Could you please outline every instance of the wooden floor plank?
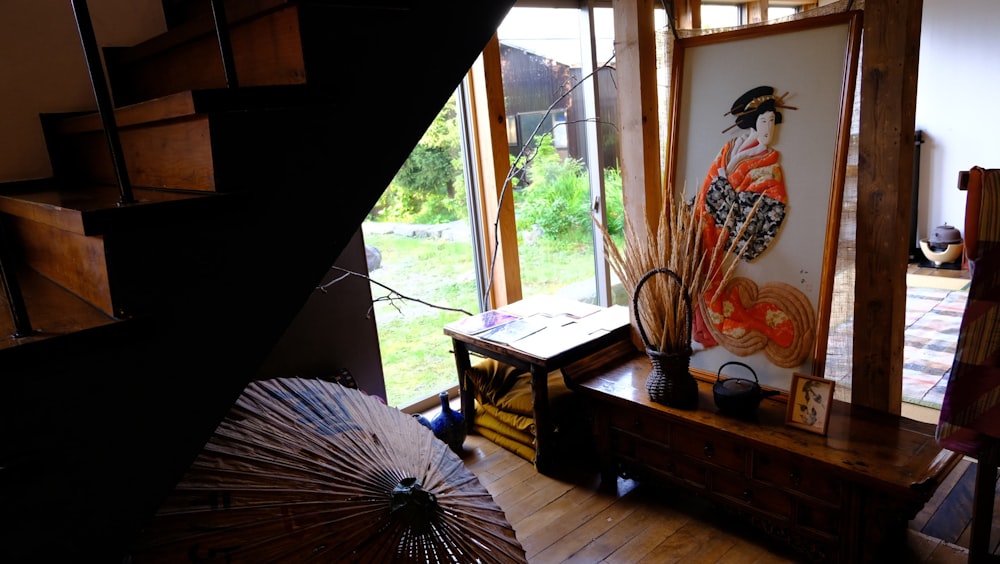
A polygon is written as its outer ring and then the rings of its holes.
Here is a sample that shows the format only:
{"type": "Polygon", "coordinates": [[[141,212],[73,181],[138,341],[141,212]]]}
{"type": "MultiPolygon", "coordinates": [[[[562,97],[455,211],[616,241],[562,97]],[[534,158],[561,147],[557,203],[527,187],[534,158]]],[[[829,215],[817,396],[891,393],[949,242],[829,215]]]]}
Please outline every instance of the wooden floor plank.
{"type": "Polygon", "coordinates": [[[921,531],[929,536],[940,539],[946,542],[957,543],[968,524],[972,513],[972,504],[977,464],[973,463],[968,466],[961,476],[958,482],[949,491],[937,510],[931,517],[921,531]]]}
{"type": "Polygon", "coordinates": [[[557,499],[533,512],[519,524],[526,528],[535,529],[535,533],[526,535],[522,539],[522,544],[529,555],[535,555],[561,541],[569,535],[574,533],[590,519],[615,503],[617,496],[591,489],[573,487],[557,499]]]}
{"type": "MultiPolygon", "coordinates": [[[[498,505],[505,511],[518,539],[526,549],[529,564],[580,563],[634,564],[640,562],[720,562],[728,564],[784,564],[803,561],[796,553],[769,538],[745,521],[719,511],[708,501],[683,491],[619,479],[617,492],[597,488],[597,473],[584,469],[574,478],[545,476],[536,472],[530,463],[476,435],[471,435],[465,445],[470,451],[464,459],[467,467],[483,479],[498,505]]],[[[967,564],[968,550],[911,529],[908,533],[906,546],[900,548],[898,561],[919,564],[967,564]]],[[[965,472],[958,472],[941,486],[945,489],[959,488],[965,472]]],[[[940,496],[943,504],[947,499],[946,491],[940,496]]],[[[972,514],[959,519],[967,522],[972,514]]],[[[928,515],[939,513],[930,509],[928,515]]]]}
{"type": "Polygon", "coordinates": [[[676,531],[665,538],[646,556],[638,561],[642,564],[662,564],[670,562],[686,562],[693,561],[692,555],[703,548],[712,536],[713,531],[694,519],[686,523],[676,531]]]}
{"type": "Polygon", "coordinates": [[[974,461],[966,457],[957,463],[954,469],[948,474],[929,501],[924,507],[909,524],[910,528],[918,531],[922,530],[949,492],[963,475],[965,471],[974,461]]]}
{"type": "MultiPolygon", "coordinates": [[[[993,517],[990,535],[990,541],[991,553],[996,554],[1000,554],[1000,516],[1000,489],[1000,480],[999,478],[997,484],[994,490],[993,517]]],[[[967,547],[969,545],[963,545],[967,547]]]]}
{"type": "MultiPolygon", "coordinates": [[[[585,502],[585,504],[564,505],[563,510],[549,511],[547,516],[541,516],[541,521],[547,523],[536,533],[528,536],[524,539],[525,551],[533,555],[541,562],[563,562],[579,551],[592,537],[602,535],[613,522],[626,518],[634,510],[615,496],[602,492],[585,502]]],[[[530,527],[530,521],[525,523],[530,527]]]]}
{"type": "Polygon", "coordinates": [[[523,521],[574,488],[574,484],[556,481],[536,473],[524,482],[524,488],[512,488],[496,496],[498,503],[502,502],[508,506],[507,512],[508,518],[512,523],[523,521]]]}
{"type": "MultiPolygon", "coordinates": [[[[1000,489],[1000,476],[994,486],[994,492],[992,510],[993,519],[991,524],[989,545],[991,554],[998,554],[998,539],[1000,539],[1000,523],[997,518],[1000,507],[1000,495],[998,495],[998,489],[1000,489]]],[[[970,518],[969,522],[957,540],[952,542],[962,547],[970,548],[972,527],[971,523],[972,506],[971,502],[968,509],[970,518]]],[[[972,488],[973,496],[975,491],[974,487],[975,473],[974,471],[969,479],[973,480],[972,488]]],[[[973,462],[973,468],[978,468],[978,462],[973,462]]]]}
{"type": "Polygon", "coordinates": [[[689,522],[691,517],[666,505],[644,503],[641,512],[636,512],[643,517],[643,522],[639,524],[640,530],[602,562],[611,563],[624,563],[638,562],[656,548],[665,537],[671,535],[689,522]]]}
{"type": "Polygon", "coordinates": [[[537,474],[537,472],[533,465],[522,460],[519,464],[510,467],[506,473],[496,478],[488,487],[494,495],[505,492],[511,489],[520,488],[531,477],[537,474]]]}
{"type": "MultiPolygon", "coordinates": [[[[608,558],[625,544],[648,529],[653,519],[659,516],[660,511],[650,503],[644,492],[633,481],[619,479],[618,500],[606,510],[596,515],[580,528],[580,537],[585,541],[574,546],[572,550],[563,550],[562,553],[570,553],[561,562],[587,564],[603,561],[608,558]]],[[[539,554],[540,558],[554,557],[560,550],[559,546],[539,554]]]]}

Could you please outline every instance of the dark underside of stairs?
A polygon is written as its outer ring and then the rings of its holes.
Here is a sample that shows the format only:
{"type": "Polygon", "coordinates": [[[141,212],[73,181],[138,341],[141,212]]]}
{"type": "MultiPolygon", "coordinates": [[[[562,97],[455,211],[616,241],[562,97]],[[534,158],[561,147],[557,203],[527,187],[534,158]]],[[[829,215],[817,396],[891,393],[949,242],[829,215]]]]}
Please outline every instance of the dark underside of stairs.
{"type": "Polygon", "coordinates": [[[123,561],[131,542],[181,476],[345,246],[492,34],[513,1],[417,1],[405,2],[233,0],[226,4],[240,89],[226,89],[217,40],[203,1],[165,0],[168,32],[135,46],[103,46],[123,152],[137,202],[120,204],[110,151],[97,116],[54,112],[42,117],[53,170],[52,179],[0,184],[0,221],[10,261],[3,269],[19,280],[32,330],[16,337],[10,321],[0,321],[0,371],[5,383],[0,409],[0,561],[123,561]]]}

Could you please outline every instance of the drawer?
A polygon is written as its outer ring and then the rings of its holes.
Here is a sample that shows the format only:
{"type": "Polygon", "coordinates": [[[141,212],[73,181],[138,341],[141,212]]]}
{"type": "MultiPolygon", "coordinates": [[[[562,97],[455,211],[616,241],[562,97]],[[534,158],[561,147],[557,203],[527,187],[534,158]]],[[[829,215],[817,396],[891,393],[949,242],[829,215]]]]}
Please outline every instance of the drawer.
{"type": "Polygon", "coordinates": [[[822,504],[813,504],[801,498],[797,502],[797,509],[794,515],[793,519],[797,528],[808,530],[814,534],[828,538],[836,538],[841,536],[841,510],[837,508],[831,508],[822,504]]]}
{"type": "Polygon", "coordinates": [[[697,491],[706,488],[706,468],[702,465],[683,456],[679,456],[668,449],[662,448],[656,444],[638,440],[635,445],[635,455],[634,459],[636,463],[646,468],[676,481],[681,482],[690,489],[697,491]]]}
{"type": "Polygon", "coordinates": [[[669,444],[670,431],[671,427],[670,423],[662,419],[646,414],[636,413],[637,410],[630,411],[619,409],[611,409],[609,416],[609,422],[612,428],[617,429],[638,435],[645,439],[665,445],[669,444]]]}
{"type": "Polygon", "coordinates": [[[641,441],[635,435],[618,430],[613,428],[609,433],[610,439],[610,446],[611,452],[615,455],[621,455],[628,458],[635,458],[636,450],[636,444],[641,441]]]}
{"type": "Polygon", "coordinates": [[[803,464],[803,461],[789,455],[757,451],[753,453],[752,471],[751,476],[757,480],[797,491],[809,496],[836,506],[841,504],[842,483],[828,471],[813,465],[803,464]]]}
{"type": "Polygon", "coordinates": [[[788,520],[791,515],[794,502],[793,495],[772,487],[748,479],[743,475],[722,470],[714,470],[710,472],[711,484],[710,488],[713,494],[721,497],[737,506],[753,508],[784,520],[788,520]]]}
{"type": "Polygon", "coordinates": [[[746,471],[748,448],[724,437],[715,436],[685,428],[675,425],[671,445],[677,452],[685,454],[695,460],[701,460],[741,473],[746,471]]]}

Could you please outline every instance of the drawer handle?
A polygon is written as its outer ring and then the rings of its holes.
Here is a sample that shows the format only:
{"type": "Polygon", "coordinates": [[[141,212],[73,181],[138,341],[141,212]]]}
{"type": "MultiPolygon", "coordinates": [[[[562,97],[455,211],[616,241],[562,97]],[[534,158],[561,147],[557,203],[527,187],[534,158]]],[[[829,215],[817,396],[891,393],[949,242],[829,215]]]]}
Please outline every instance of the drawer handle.
{"type": "Polygon", "coordinates": [[[704,454],[707,458],[712,458],[714,455],[714,446],[710,441],[706,441],[703,448],[704,454]]]}
{"type": "Polygon", "coordinates": [[[633,421],[633,428],[638,429],[642,427],[642,423],[640,418],[636,417],[633,421]]]}
{"type": "Polygon", "coordinates": [[[790,482],[794,485],[799,485],[801,482],[801,475],[798,469],[792,469],[789,473],[789,478],[790,482]]]}
{"type": "Polygon", "coordinates": [[[747,502],[751,502],[753,498],[753,494],[752,490],[748,488],[744,490],[742,494],[745,501],[747,502]]]}

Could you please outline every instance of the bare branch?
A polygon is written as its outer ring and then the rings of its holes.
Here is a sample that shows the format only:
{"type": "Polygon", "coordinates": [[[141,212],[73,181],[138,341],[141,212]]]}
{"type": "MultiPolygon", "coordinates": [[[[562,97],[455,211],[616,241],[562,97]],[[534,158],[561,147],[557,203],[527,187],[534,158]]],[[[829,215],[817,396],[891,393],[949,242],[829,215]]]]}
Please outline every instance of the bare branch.
{"type": "MultiPolygon", "coordinates": [[[[371,278],[367,275],[335,266],[330,269],[339,271],[345,274],[317,287],[316,289],[326,294],[328,288],[350,276],[362,278],[389,291],[389,295],[373,299],[373,304],[380,301],[389,302],[399,313],[403,313],[396,304],[396,300],[403,300],[415,302],[433,308],[446,311],[460,312],[470,316],[474,314],[460,308],[454,308],[433,304],[419,299],[406,296],[395,290],[371,278]]],[[[370,306],[367,317],[371,317],[372,309],[370,306]]]]}

